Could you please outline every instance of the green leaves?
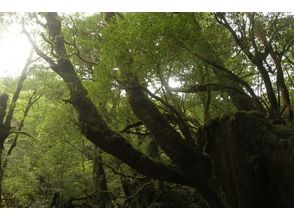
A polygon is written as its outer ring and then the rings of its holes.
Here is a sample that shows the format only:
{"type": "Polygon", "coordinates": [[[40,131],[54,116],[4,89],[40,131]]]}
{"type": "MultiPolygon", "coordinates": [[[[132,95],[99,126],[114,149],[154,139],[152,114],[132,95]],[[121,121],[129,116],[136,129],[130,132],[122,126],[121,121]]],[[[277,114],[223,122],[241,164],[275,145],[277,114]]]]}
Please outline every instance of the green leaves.
{"type": "MultiPolygon", "coordinates": [[[[217,22],[213,13],[123,13],[110,22],[106,22],[101,12],[87,16],[81,13],[62,15],[63,34],[68,55],[91,100],[113,131],[122,131],[127,125],[139,122],[130,107],[125,90],[128,82],[134,81],[131,77],[137,77],[141,85],[148,88],[154,95],[149,95],[156,107],[172,127],[183,136],[173,114],[164,102],[174,107],[187,123],[193,137],[195,133],[207,120],[236,111],[236,107],[232,103],[232,96],[228,94],[227,90],[213,91],[191,94],[177,93],[170,91],[171,81],[178,87],[185,87],[209,84],[218,84],[229,87],[237,85],[242,94],[244,84],[240,85],[228,76],[229,72],[243,80],[251,86],[266,106],[268,101],[264,96],[262,81],[256,68],[240,49],[229,32],[217,22]],[[228,70],[223,72],[210,64],[220,65],[228,70]]],[[[28,99],[34,91],[41,97],[28,115],[24,128],[25,131],[35,137],[37,142],[25,136],[20,136],[19,143],[11,157],[4,183],[4,194],[16,197],[16,206],[24,207],[29,206],[50,206],[54,193],[59,192],[64,203],[72,197],[80,197],[92,193],[92,157],[94,146],[81,135],[77,122],[77,115],[70,103],[70,95],[67,87],[59,76],[52,72],[50,68],[41,61],[32,66],[16,106],[15,123],[20,122],[28,99]]],[[[230,13],[226,15],[239,37],[243,34],[243,45],[253,51],[254,45],[250,38],[254,38],[258,50],[265,53],[265,47],[262,43],[262,35],[266,36],[280,56],[282,61],[286,84],[289,88],[293,87],[293,62],[294,24],[292,15],[283,13],[230,13]],[[255,25],[251,29],[253,14],[255,25]]],[[[121,168],[128,175],[134,171],[119,164],[116,158],[103,153],[103,160],[113,168],[105,168],[110,191],[119,194],[123,193],[119,175],[111,171],[121,168]]],[[[151,136],[144,125],[132,128],[133,132],[121,134],[136,148],[145,153],[151,136]],[[137,135],[137,131],[145,134],[137,135]]],[[[17,82],[12,78],[0,78],[0,95],[4,92],[12,96],[17,82]]],[[[50,43],[41,40],[42,50],[55,61],[56,57],[52,54],[50,43]]],[[[34,16],[30,15],[30,26],[35,26],[34,33],[47,32],[35,24],[34,16]]],[[[270,73],[276,94],[276,74],[270,73]]],[[[269,66],[275,71],[273,62],[267,57],[263,60],[268,62],[269,66]]],[[[160,154],[161,160],[171,162],[165,154],[160,154]]],[[[290,97],[294,98],[294,92],[289,89],[290,97]]],[[[120,198],[120,205],[123,205],[124,199],[120,198]]],[[[12,140],[13,134],[7,142],[12,140]]]]}

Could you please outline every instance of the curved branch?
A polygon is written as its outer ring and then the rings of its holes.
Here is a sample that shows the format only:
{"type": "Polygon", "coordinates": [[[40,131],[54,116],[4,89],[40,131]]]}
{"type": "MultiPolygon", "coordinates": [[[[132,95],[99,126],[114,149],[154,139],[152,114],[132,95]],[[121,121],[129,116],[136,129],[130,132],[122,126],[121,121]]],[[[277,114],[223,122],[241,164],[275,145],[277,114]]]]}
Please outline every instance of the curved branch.
{"type": "MultiPolygon", "coordinates": [[[[85,89],[77,75],[72,64],[67,55],[61,29],[61,23],[57,13],[51,12],[46,14],[46,18],[48,26],[49,35],[54,42],[54,49],[59,58],[57,61],[57,72],[62,78],[68,87],[73,105],[79,116],[79,124],[82,134],[86,137],[93,143],[98,146],[104,151],[119,159],[140,173],[146,176],[171,182],[177,182],[189,185],[194,184],[180,172],[162,163],[153,160],[149,158],[141,152],[137,150],[124,138],[117,132],[113,131],[104,120],[88,96],[87,90],[85,89]]],[[[55,67],[51,69],[55,71],[55,67]]]]}
{"type": "Polygon", "coordinates": [[[36,139],[30,134],[26,132],[20,131],[12,131],[8,133],[11,134],[18,134],[16,135],[21,134],[27,136],[35,140],[36,142],[36,139]]]}

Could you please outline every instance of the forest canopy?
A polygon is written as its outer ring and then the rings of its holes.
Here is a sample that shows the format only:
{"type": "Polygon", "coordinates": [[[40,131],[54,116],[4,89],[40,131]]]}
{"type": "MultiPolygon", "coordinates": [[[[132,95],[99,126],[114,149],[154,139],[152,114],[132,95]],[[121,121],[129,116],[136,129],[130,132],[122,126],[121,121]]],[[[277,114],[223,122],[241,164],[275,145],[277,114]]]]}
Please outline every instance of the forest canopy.
{"type": "MultiPolygon", "coordinates": [[[[207,207],[294,207],[294,129],[293,125],[294,79],[294,18],[292,13],[129,13],[108,12],[88,14],[82,13],[0,13],[0,38],[11,25],[17,25],[30,44],[32,49],[18,77],[2,75],[0,65],[0,207],[207,207]]],[[[16,47],[12,53],[19,53],[16,47]]],[[[9,51],[0,51],[4,55],[9,51]]]]}

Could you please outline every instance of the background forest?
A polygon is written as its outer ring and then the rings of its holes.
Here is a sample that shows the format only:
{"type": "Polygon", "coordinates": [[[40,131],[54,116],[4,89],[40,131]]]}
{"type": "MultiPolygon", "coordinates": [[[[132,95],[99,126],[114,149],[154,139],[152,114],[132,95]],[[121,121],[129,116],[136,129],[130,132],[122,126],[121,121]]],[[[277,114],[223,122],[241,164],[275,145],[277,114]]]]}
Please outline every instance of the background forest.
{"type": "Polygon", "coordinates": [[[294,18],[292,14],[284,13],[100,13],[93,14],[76,13],[0,13],[0,36],[12,24],[18,24],[33,48],[23,68],[18,77],[2,76],[0,72],[0,207],[294,207],[294,140],[293,119],[294,83],[293,79],[294,55],[294,18]]]}

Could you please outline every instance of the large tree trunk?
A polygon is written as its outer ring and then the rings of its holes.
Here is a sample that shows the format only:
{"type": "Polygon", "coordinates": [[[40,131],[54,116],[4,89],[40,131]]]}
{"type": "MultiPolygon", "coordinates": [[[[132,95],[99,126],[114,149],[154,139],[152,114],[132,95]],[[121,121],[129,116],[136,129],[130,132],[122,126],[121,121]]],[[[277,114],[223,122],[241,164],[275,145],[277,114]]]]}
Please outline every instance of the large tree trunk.
{"type": "Polygon", "coordinates": [[[214,162],[215,174],[220,182],[229,207],[294,207],[294,161],[291,155],[294,147],[292,140],[294,136],[293,130],[289,130],[280,126],[273,125],[259,114],[255,112],[240,112],[233,115],[212,121],[200,130],[198,137],[206,152],[210,155],[214,162]]]}

